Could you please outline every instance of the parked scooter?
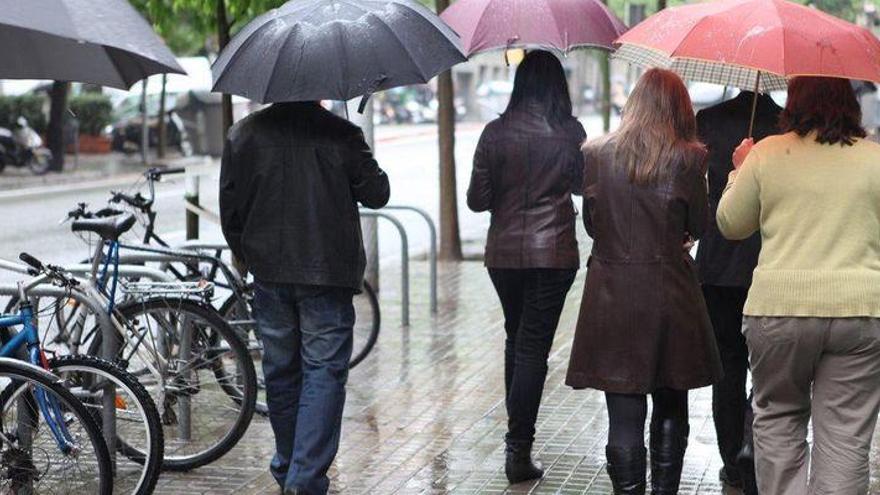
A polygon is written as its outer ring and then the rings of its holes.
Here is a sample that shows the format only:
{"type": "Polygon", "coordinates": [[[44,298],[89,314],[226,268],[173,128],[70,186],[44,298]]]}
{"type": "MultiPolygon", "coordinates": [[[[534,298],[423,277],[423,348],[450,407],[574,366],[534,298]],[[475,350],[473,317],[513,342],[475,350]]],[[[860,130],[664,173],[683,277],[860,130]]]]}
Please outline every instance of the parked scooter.
{"type": "Polygon", "coordinates": [[[0,173],[6,166],[27,167],[36,175],[42,175],[50,170],[52,159],[52,152],[44,147],[43,139],[29,124],[26,118],[22,116],[17,119],[15,128],[12,130],[0,127],[0,173]]]}

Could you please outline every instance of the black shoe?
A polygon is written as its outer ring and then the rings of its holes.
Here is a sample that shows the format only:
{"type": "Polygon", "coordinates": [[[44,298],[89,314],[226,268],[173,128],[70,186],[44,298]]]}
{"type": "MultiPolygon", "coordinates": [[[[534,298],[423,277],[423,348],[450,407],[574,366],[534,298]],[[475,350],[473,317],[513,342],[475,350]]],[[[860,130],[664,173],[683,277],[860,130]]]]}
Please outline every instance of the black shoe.
{"type": "Polygon", "coordinates": [[[626,448],[606,446],[607,471],[611,480],[615,495],[644,495],[646,490],[646,482],[647,458],[645,446],[641,446],[626,448]]]}
{"type": "Polygon", "coordinates": [[[756,483],[754,457],[754,452],[752,442],[747,441],[738,454],[736,460],[737,465],[742,481],[742,488],[744,495],[758,495],[756,483]]]}
{"type": "Polygon", "coordinates": [[[734,467],[727,467],[725,466],[720,469],[719,474],[719,479],[723,484],[733,488],[741,489],[743,482],[739,472],[738,468],[734,467]]]}
{"type": "Polygon", "coordinates": [[[659,425],[652,425],[650,436],[651,460],[651,477],[652,495],[674,495],[678,493],[683,465],[683,460],[688,441],[689,427],[686,423],[679,423],[672,421],[666,421],[659,425]]]}
{"type": "Polygon", "coordinates": [[[507,441],[506,448],[505,473],[509,483],[514,484],[541,478],[545,472],[541,468],[534,463],[531,457],[531,452],[532,444],[528,442],[507,441]]]}

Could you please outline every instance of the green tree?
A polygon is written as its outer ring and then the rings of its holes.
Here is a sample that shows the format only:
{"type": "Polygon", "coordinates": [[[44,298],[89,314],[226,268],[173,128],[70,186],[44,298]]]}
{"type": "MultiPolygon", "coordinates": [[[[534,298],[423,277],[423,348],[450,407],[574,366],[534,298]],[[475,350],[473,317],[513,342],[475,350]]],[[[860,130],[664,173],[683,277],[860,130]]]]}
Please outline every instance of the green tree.
{"type": "MultiPolygon", "coordinates": [[[[455,120],[454,87],[452,71],[448,70],[438,76],[438,126],[439,148],[440,246],[439,257],[444,260],[454,261],[463,259],[460,235],[458,212],[455,154],[455,120]]],[[[450,0],[436,0],[436,10],[438,14],[443,12],[450,4],[450,0]]]]}
{"type": "MultiPolygon", "coordinates": [[[[160,34],[174,33],[179,27],[181,19],[187,19],[191,30],[178,33],[182,43],[190,39],[215,40],[217,52],[222,51],[236,32],[256,16],[283,4],[286,0],[135,0],[150,17],[160,34]]],[[[223,109],[224,131],[231,127],[233,120],[231,96],[223,95],[223,109]]]]}

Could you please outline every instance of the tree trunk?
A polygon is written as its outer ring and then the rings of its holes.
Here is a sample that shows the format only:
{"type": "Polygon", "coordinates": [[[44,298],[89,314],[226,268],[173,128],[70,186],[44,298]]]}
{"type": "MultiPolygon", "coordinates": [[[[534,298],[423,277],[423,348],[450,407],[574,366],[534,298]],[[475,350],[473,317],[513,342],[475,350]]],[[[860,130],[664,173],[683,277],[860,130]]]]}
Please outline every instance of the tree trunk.
{"type": "Polygon", "coordinates": [[[57,172],[63,171],[65,146],[64,137],[64,131],[68,109],[68,98],[70,86],[69,82],[54,81],[50,91],[50,113],[47,131],[47,145],[53,156],[50,170],[57,172]]]}
{"type": "MultiPolygon", "coordinates": [[[[230,40],[230,31],[231,27],[228,18],[225,0],[217,0],[217,24],[219,48],[221,52],[226,47],[230,40]]],[[[232,99],[231,95],[227,94],[222,94],[222,110],[224,139],[230,128],[232,127],[234,118],[233,114],[232,99]]]]}
{"type": "MultiPolygon", "coordinates": [[[[598,54],[600,58],[600,64],[602,88],[601,95],[601,112],[603,123],[603,129],[606,134],[610,131],[611,107],[611,78],[610,55],[604,51],[598,54]]],[[[607,4],[607,0],[602,0],[602,3],[607,4]]]]}
{"type": "MultiPolygon", "coordinates": [[[[455,121],[454,88],[451,70],[438,75],[438,101],[439,165],[440,175],[439,179],[440,211],[440,243],[439,258],[443,260],[452,261],[463,259],[459,227],[456,176],[455,151],[455,121]]],[[[435,0],[438,14],[443,12],[449,5],[449,0],[435,0]]]]}
{"type": "Polygon", "coordinates": [[[603,129],[605,133],[610,132],[611,108],[611,92],[610,55],[604,52],[599,54],[602,83],[601,112],[603,123],[603,129]]]}
{"type": "Polygon", "coordinates": [[[657,0],[657,10],[659,11],[665,9],[667,6],[667,0],[657,0]]]}
{"type": "Polygon", "coordinates": [[[159,117],[157,129],[158,136],[157,149],[157,158],[161,159],[165,158],[167,145],[167,127],[166,104],[166,98],[167,94],[166,90],[167,86],[167,74],[162,74],[162,84],[160,96],[159,117]]]}

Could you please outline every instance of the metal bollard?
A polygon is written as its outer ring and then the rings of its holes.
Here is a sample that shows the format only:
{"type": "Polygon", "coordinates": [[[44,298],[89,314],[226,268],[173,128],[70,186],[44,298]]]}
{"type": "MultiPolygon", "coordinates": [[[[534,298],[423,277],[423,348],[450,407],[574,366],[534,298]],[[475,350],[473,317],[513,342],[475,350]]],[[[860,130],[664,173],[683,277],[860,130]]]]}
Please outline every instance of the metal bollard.
{"type": "MultiPolygon", "coordinates": [[[[190,205],[197,207],[199,206],[199,184],[200,180],[198,175],[194,174],[187,174],[185,181],[185,201],[190,205]]],[[[186,240],[199,239],[199,215],[187,208],[186,215],[186,240]]]]}

